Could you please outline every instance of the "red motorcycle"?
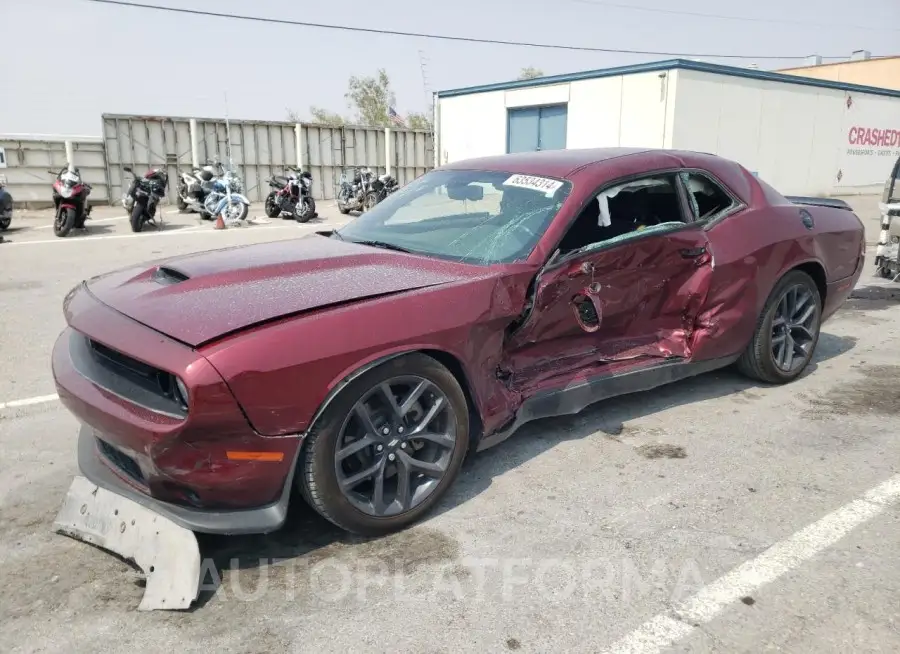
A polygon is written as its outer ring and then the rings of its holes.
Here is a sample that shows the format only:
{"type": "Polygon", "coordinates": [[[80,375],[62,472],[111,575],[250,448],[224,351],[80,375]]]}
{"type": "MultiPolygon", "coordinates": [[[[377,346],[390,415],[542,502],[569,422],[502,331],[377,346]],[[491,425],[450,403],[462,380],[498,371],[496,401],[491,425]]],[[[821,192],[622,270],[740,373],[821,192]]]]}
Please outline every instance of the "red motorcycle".
{"type": "Polygon", "coordinates": [[[288,176],[274,176],[266,181],[273,189],[265,199],[265,213],[270,218],[275,218],[280,215],[287,218],[293,217],[297,222],[304,223],[317,216],[315,202],[312,196],[312,177],[310,173],[293,166],[284,166],[290,172],[288,176]]]}
{"type": "Polygon", "coordinates": [[[78,169],[66,167],[57,173],[48,169],[49,173],[56,176],[53,186],[53,200],[55,208],[54,233],[59,237],[64,237],[74,228],[85,229],[84,223],[90,216],[91,208],[88,199],[92,186],[83,181],[78,169]]]}

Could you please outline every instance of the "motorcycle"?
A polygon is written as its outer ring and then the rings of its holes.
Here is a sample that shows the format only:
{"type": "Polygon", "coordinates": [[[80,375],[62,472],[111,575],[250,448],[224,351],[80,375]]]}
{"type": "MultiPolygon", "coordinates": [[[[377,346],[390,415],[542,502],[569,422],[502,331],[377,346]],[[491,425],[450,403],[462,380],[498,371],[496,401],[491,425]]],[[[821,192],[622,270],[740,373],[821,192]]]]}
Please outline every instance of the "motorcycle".
{"type": "MultiPolygon", "coordinates": [[[[210,220],[222,214],[224,221],[232,224],[246,219],[249,212],[250,201],[242,194],[243,186],[241,179],[232,168],[224,168],[220,162],[202,168],[195,183],[188,185],[184,196],[179,192],[189,210],[200,213],[203,219],[210,220]]],[[[182,173],[182,182],[185,182],[185,173],[182,173]]]]}
{"type": "Polygon", "coordinates": [[[57,175],[52,187],[55,211],[54,232],[58,237],[64,237],[74,228],[85,229],[85,221],[90,218],[91,206],[88,199],[92,186],[82,180],[78,168],[71,168],[67,166],[58,172],[47,170],[52,175],[57,175]]]}
{"type": "Polygon", "coordinates": [[[380,176],[372,182],[372,187],[376,194],[377,203],[382,202],[385,198],[399,189],[398,181],[392,176],[388,174],[385,174],[380,176]]]}
{"type": "Polygon", "coordinates": [[[241,192],[243,188],[242,182],[236,172],[231,168],[224,169],[223,175],[203,184],[203,189],[206,193],[203,203],[204,211],[202,217],[211,219],[221,215],[226,224],[235,224],[246,219],[248,215],[250,202],[241,192]]]}
{"type": "Polygon", "coordinates": [[[266,181],[273,189],[267,196],[265,202],[265,213],[270,218],[275,218],[279,216],[294,217],[297,222],[304,223],[316,216],[315,202],[312,196],[312,178],[311,174],[293,166],[285,166],[291,172],[286,176],[274,176],[266,181]]]}
{"type": "MultiPolygon", "coordinates": [[[[10,193],[6,190],[7,180],[5,176],[0,175],[0,232],[7,230],[11,223],[13,207],[13,199],[10,193]]],[[[0,237],[1,242],[3,237],[0,237]]]]}
{"type": "Polygon", "coordinates": [[[203,213],[202,207],[205,196],[202,186],[204,182],[210,182],[215,178],[223,175],[224,171],[220,162],[208,163],[204,167],[195,168],[190,172],[180,172],[180,178],[176,195],[176,202],[179,212],[185,213],[194,211],[203,213]]]}
{"type": "Polygon", "coordinates": [[[900,278],[900,158],[898,158],[885,184],[881,201],[879,207],[881,214],[881,232],[875,258],[876,274],[880,277],[894,281],[900,278]]]}
{"type": "Polygon", "coordinates": [[[345,171],[341,173],[340,188],[337,199],[337,205],[340,212],[345,215],[352,211],[367,211],[378,204],[378,193],[373,189],[374,172],[367,167],[356,167],[350,175],[345,171]]]}
{"type": "Polygon", "coordinates": [[[168,182],[168,175],[160,169],[150,169],[143,177],[139,177],[131,168],[126,166],[124,170],[133,176],[132,182],[122,201],[124,209],[129,212],[131,228],[134,233],[141,232],[145,223],[150,223],[160,228],[155,219],[159,200],[165,196],[168,182]]]}

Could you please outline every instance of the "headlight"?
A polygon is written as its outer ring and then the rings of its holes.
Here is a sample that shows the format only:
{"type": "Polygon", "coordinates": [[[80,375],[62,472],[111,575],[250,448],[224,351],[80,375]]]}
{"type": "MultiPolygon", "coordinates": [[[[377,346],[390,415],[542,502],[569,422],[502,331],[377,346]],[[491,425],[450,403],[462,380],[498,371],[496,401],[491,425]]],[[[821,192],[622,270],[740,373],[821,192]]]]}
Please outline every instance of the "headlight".
{"type": "Polygon", "coordinates": [[[188,389],[184,382],[179,377],[175,376],[174,378],[175,384],[175,392],[176,398],[185,408],[189,408],[189,394],[188,389]]]}
{"type": "Polygon", "coordinates": [[[69,198],[72,196],[74,188],[66,186],[61,186],[58,191],[61,197],[65,198],[69,198]]]}

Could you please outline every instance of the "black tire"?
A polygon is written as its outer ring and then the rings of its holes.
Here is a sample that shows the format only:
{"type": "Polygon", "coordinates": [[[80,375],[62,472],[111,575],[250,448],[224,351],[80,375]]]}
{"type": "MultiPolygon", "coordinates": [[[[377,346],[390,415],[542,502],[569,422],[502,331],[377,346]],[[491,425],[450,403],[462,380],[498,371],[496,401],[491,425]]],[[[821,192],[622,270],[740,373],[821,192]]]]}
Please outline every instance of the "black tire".
{"type": "Polygon", "coordinates": [[[373,209],[379,202],[378,195],[373,191],[371,191],[365,195],[364,204],[362,211],[367,212],[373,209]]]}
{"type": "Polygon", "coordinates": [[[342,204],[339,200],[337,204],[339,210],[341,214],[346,215],[350,213],[350,209],[344,204],[342,204]]]}
{"type": "Polygon", "coordinates": [[[390,360],[364,373],[350,383],[328,406],[307,437],[299,459],[296,479],[303,497],[321,515],[339,527],[349,532],[369,536],[382,535],[400,530],[419,520],[438,502],[457,478],[469,446],[469,412],[464,392],[451,372],[431,357],[416,352],[390,360]],[[381,517],[368,514],[355,507],[340,490],[336,468],[336,450],[343,427],[355,405],[369,390],[390,379],[410,375],[420,377],[435,385],[447,398],[456,420],[455,443],[445,472],[431,493],[411,510],[387,517],[381,517]]]}
{"type": "Polygon", "coordinates": [[[135,201],[130,218],[130,223],[132,232],[137,233],[141,232],[144,223],[143,216],[145,210],[143,204],[135,201]]]}
{"type": "Polygon", "coordinates": [[[183,191],[180,187],[176,194],[176,201],[177,209],[179,213],[189,213],[189,209],[186,203],[183,199],[181,195],[183,191]]]}
{"type": "Polygon", "coordinates": [[[315,201],[311,196],[306,198],[303,198],[297,208],[300,211],[295,210],[295,220],[299,223],[305,223],[307,222],[316,215],[315,201]]]}
{"type": "Polygon", "coordinates": [[[11,217],[8,217],[0,219],[0,231],[6,231],[9,227],[11,223],[11,217]]]}
{"type": "Polygon", "coordinates": [[[74,209],[59,209],[54,222],[54,232],[57,237],[66,237],[75,224],[76,213],[74,209]]]}
{"type": "Polygon", "coordinates": [[[279,216],[281,212],[280,208],[275,204],[275,197],[276,193],[273,191],[268,194],[265,201],[265,213],[268,218],[273,219],[279,216]]]}
{"type": "Polygon", "coordinates": [[[877,276],[883,279],[891,279],[894,275],[890,269],[886,266],[881,265],[876,270],[876,276],[877,276]]]}
{"type": "Polygon", "coordinates": [[[784,384],[792,381],[801,375],[814,356],[821,328],[822,300],[818,287],[812,278],[803,271],[796,270],[788,273],[775,285],[758,319],[751,342],[738,361],[736,366],[744,375],[761,382],[771,384],[784,384]],[[813,333],[808,356],[800,366],[789,371],[782,370],[776,363],[773,353],[773,324],[779,304],[789,290],[798,286],[811,293],[815,304],[815,316],[813,333]]]}

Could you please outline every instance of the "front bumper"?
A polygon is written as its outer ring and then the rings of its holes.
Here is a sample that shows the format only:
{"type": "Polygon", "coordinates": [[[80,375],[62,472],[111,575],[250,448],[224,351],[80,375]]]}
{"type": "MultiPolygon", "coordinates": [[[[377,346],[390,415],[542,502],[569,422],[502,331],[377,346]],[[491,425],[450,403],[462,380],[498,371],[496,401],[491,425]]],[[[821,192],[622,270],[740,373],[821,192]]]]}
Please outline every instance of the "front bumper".
{"type": "Polygon", "coordinates": [[[284,521],[303,435],[264,438],[248,422],[224,380],[201,354],[136,322],[100,303],[82,286],[67,296],[66,311],[69,326],[60,336],[53,349],[52,368],[60,400],[82,425],[78,448],[79,468],[92,483],[144,505],[191,531],[226,534],[263,533],[278,529],[284,521]],[[156,373],[176,375],[190,388],[191,406],[182,410],[152,382],[156,373]],[[142,351],[147,359],[136,359],[142,351]]]}
{"type": "Polygon", "coordinates": [[[78,437],[78,465],[81,472],[89,481],[104,489],[127,498],[169,519],[178,525],[195,532],[234,535],[272,532],[281,527],[285,523],[296,464],[292,465],[279,498],[274,503],[256,508],[235,510],[222,510],[187,507],[165,502],[147,495],[121,479],[104,461],[98,447],[98,440],[89,426],[82,425],[78,437]]]}

